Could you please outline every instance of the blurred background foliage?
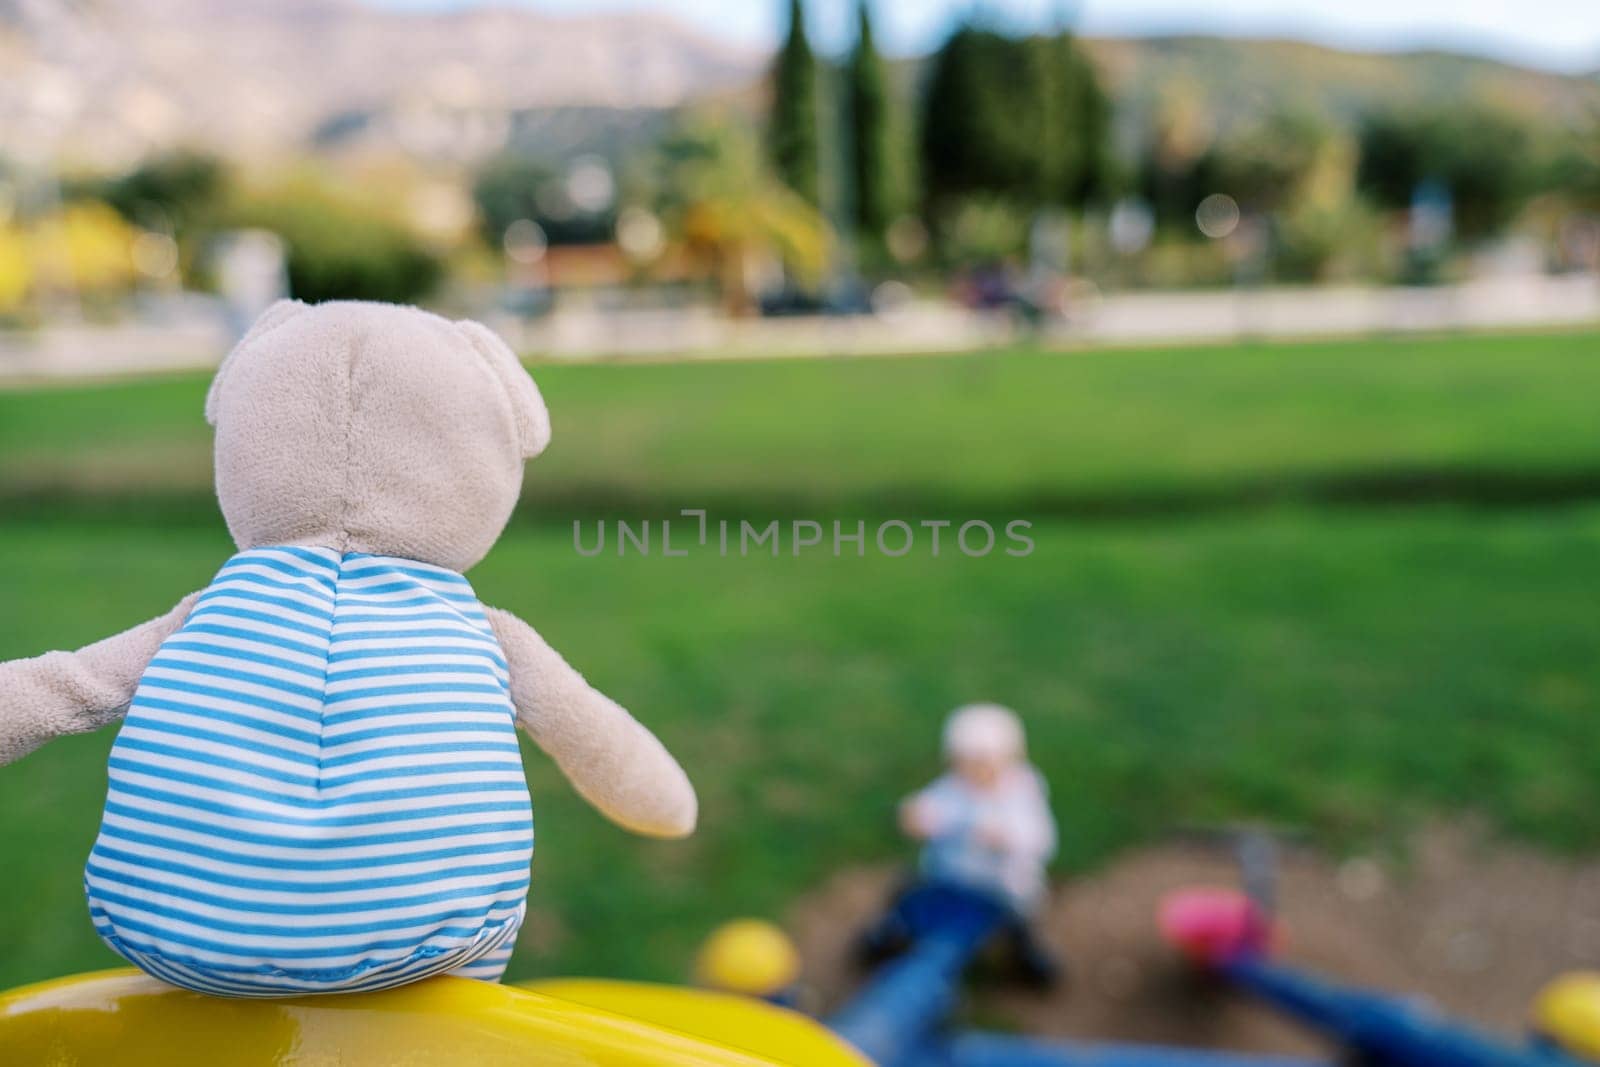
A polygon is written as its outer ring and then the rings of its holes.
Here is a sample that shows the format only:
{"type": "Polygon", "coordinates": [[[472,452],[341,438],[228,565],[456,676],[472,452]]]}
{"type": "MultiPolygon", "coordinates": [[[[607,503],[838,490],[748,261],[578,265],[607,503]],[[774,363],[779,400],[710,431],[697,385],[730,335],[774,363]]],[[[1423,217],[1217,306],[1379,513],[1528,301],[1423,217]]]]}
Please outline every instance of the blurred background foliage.
{"type": "Polygon", "coordinates": [[[1280,42],[1260,42],[1241,65],[1240,43],[1183,38],[1139,44],[1080,40],[1069,28],[1019,34],[977,12],[928,57],[889,60],[877,51],[871,4],[858,5],[855,43],[841,55],[817,55],[806,33],[804,0],[784,0],[789,30],[761,86],[690,103],[574,154],[515,139],[494,153],[449,163],[390,161],[375,189],[372,163],[311,156],[245,177],[203,148],[168,150],[119,173],[69,174],[54,196],[13,197],[0,212],[0,314],[26,322],[30,306],[69,282],[100,305],[154,282],[207,288],[214,237],[236,226],[267,227],[285,240],[294,295],[402,300],[447,296],[498,275],[558,287],[561,264],[578,263],[568,281],[689,286],[739,313],[754,311],[771,292],[819,293],[842,277],[934,288],[962,272],[1037,255],[1040,226],[1068,222],[1066,268],[1110,287],[1344,280],[1427,282],[1459,277],[1477,257],[1517,243],[1549,269],[1594,269],[1600,230],[1600,103],[1551,76],[1443,54],[1388,59],[1280,42]],[[1196,213],[1208,197],[1222,197],[1232,220],[1209,232],[1196,213]],[[28,252],[47,234],[71,234],[66,251],[28,252]],[[542,260],[544,249],[583,249],[542,260]],[[168,257],[173,272],[150,273],[168,257]]]}
{"type": "Polygon", "coordinates": [[[412,303],[434,290],[442,274],[443,262],[402,221],[383,211],[382,202],[324,185],[313,177],[301,177],[272,188],[248,193],[230,208],[229,219],[234,225],[264,229],[279,235],[285,245],[289,289],[298,299],[315,302],[333,299],[357,299],[412,303]]]}

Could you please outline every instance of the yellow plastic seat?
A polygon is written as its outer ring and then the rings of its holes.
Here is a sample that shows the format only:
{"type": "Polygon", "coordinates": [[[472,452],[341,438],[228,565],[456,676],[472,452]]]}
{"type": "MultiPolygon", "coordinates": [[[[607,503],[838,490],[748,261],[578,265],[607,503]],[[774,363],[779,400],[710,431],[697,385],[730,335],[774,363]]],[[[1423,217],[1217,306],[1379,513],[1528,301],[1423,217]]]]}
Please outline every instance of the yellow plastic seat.
{"type": "Polygon", "coordinates": [[[836,1040],[801,1016],[754,1002],[711,1004],[712,995],[681,989],[680,1014],[661,1017],[629,1012],[630,1007],[654,1007],[666,1002],[644,986],[635,997],[597,993],[584,1000],[584,989],[611,983],[571,983],[564,996],[446,976],[383,992],[268,1000],[220,999],[177,989],[128,968],[44,982],[0,995],[0,1045],[6,1065],[64,1067],[213,1067],[221,1062],[242,1067],[507,1067],[536,1064],[551,1067],[682,1067],[754,1067],[798,1063],[827,1067],[861,1064],[842,1044],[828,1057],[793,1057],[782,1044],[757,1041],[752,1032],[771,1024],[798,1035],[811,1027],[817,1050],[836,1040]]]}
{"type": "Polygon", "coordinates": [[[869,1061],[847,1043],[809,1017],[750,997],[673,986],[594,979],[554,979],[523,983],[523,989],[710,1039],[768,1060],[814,1067],[870,1067],[869,1061]]]}

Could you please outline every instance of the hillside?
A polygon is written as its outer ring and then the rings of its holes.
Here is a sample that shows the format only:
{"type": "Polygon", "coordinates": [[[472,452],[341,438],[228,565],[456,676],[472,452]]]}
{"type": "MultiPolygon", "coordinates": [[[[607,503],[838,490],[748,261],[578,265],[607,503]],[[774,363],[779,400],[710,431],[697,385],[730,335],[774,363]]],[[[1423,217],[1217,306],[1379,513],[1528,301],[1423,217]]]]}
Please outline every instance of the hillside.
{"type": "Polygon", "coordinates": [[[752,80],[762,58],[693,32],[670,18],[655,15],[554,17],[523,8],[485,6],[438,12],[406,12],[373,8],[353,0],[102,0],[74,6],[0,0],[0,119],[16,132],[19,150],[107,165],[178,141],[205,145],[235,156],[260,156],[300,147],[344,122],[363,123],[378,115],[391,143],[412,154],[468,157],[498,147],[521,112],[583,105],[613,109],[662,108],[752,80]]]}
{"type": "Polygon", "coordinates": [[[1594,118],[1600,105],[1600,80],[1524,68],[1483,57],[1442,52],[1375,53],[1343,51],[1301,41],[1187,36],[1132,39],[1091,39],[1088,43],[1122,109],[1134,115],[1148,114],[1164,96],[1188,95],[1224,122],[1232,117],[1285,107],[1320,111],[1343,120],[1375,107],[1458,102],[1473,98],[1486,100],[1536,121],[1572,121],[1594,118]]]}
{"type": "MultiPolygon", "coordinates": [[[[642,13],[555,17],[524,7],[487,5],[432,12],[379,9],[357,0],[88,0],[71,5],[29,0],[0,0],[0,122],[7,131],[5,154],[25,158],[61,158],[97,169],[112,169],[153,150],[186,143],[253,160],[302,151],[391,153],[469,163],[504,147],[558,154],[648,138],[666,109],[709,96],[730,97],[754,108],[765,56],[726,44],[664,16],[642,13]]],[[[1189,101],[1221,126],[1242,115],[1284,105],[1323,110],[1340,119],[1379,104],[1486,97],[1531,118],[1569,120],[1600,113],[1600,82],[1447,53],[1354,53],[1293,41],[1188,36],[1088,41],[1129,124],[1137,124],[1165,99],[1189,101]]],[[[898,63],[907,87],[916,80],[922,60],[898,63]]]]}

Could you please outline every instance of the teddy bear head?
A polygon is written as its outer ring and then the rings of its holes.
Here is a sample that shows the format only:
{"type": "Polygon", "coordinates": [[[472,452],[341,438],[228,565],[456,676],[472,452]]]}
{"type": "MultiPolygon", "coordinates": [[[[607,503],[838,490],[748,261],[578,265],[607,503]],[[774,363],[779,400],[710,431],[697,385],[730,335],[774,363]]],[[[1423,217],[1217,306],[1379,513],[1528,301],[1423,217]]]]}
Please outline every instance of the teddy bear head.
{"type": "Polygon", "coordinates": [[[463,572],[481,559],[499,536],[520,493],[524,460],[540,454],[550,439],[549,416],[533,380],[496,334],[474,321],[452,321],[414,308],[366,302],[333,302],[313,306],[283,300],[265,312],[223,362],[206,397],[206,418],[215,428],[216,492],[229,529],[240,550],[271,545],[319,546],[417,560],[463,572]]]}

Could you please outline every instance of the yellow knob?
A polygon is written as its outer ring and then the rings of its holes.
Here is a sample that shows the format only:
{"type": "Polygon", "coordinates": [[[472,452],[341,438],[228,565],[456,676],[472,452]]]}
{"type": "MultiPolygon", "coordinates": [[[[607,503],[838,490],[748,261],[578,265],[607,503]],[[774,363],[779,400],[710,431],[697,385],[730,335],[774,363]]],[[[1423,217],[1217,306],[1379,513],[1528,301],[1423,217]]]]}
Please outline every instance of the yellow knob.
{"type": "Polygon", "coordinates": [[[1555,979],[1541,991],[1534,1002],[1531,1023],[1535,1031],[1568,1053],[1600,1062],[1600,972],[1572,972],[1555,979]]]}
{"type": "Polygon", "coordinates": [[[698,953],[695,970],[697,983],[721,991],[760,997],[772,995],[791,985],[799,975],[800,963],[798,953],[788,936],[773,923],[755,919],[740,919],[726,923],[711,934],[698,953]]]}

